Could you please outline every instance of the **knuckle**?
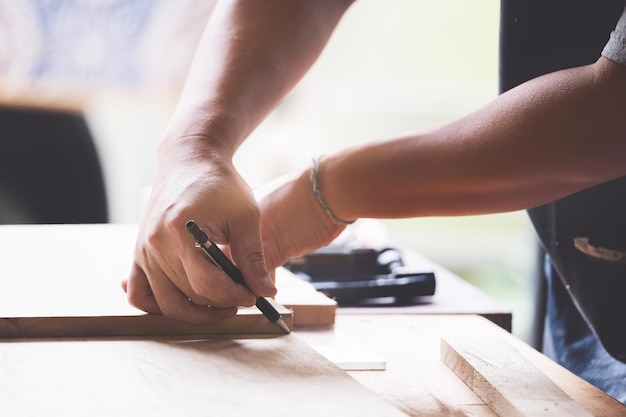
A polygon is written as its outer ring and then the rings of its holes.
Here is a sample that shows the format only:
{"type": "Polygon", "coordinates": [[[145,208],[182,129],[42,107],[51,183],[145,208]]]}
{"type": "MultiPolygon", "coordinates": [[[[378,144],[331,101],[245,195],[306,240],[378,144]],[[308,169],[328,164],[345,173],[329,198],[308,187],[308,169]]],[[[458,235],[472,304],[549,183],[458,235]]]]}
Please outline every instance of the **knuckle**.
{"type": "Polygon", "coordinates": [[[206,298],[208,299],[212,291],[210,287],[210,279],[191,279],[189,282],[191,289],[196,296],[206,298]]]}
{"type": "Polygon", "coordinates": [[[244,260],[250,263],[256,264],[259,263],[263,263],[265,262],[265,258],[263,250],[259,249],[258,249],[248,252],[244,255],[244,260]]]}
{"type": "Polygon", "coordinates": [[[233,303],[233,293],[225,288],[218,288],[216,282],[209,277],[201,279],[190,280],[190,287],[194,294],[191,296],[192,300],[202,300],[201,304],[211,305],[212,306],[222,308],[232,307],[236,304],[233,303]]]}
{"type": "Polygon", "coordinates": [[[235,306],[237,303],[235,302],[236,298],[236,291],[232,290],[223,290],[221,291],[217,291],[212,294],[210,298],[211,300],[211,305],[215,307],[222,308],[227,308],[235,306]]]}

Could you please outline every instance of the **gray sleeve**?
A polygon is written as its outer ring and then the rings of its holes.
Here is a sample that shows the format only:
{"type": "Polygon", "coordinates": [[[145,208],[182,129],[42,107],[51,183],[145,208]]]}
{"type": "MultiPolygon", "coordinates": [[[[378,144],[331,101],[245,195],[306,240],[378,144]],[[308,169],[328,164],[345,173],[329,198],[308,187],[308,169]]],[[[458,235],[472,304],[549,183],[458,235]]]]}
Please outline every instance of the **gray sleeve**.
{"type": "Polygon", "coordinates": [[[615,29],[611,34],[608,42],[602,52],[603,56],[615,62],[626,66],[626,9],[625,9],[615,29]]]}

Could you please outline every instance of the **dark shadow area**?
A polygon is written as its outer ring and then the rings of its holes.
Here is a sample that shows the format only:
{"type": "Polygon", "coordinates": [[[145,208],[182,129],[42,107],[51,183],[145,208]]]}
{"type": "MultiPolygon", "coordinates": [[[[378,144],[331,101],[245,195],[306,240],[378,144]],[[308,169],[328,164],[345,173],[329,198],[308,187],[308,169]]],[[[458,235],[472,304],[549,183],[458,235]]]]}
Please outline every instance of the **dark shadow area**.
{"type": "MultiPolygon", "coordinates": [[[[501,0],[499,67],[499,78],[500,92],[504,92],[524,82],[541,75],[563,69],[590,64],[596,61],[608,39],[608,35],[615,26],[626,4],[623,0],[513,0],[501,0]]],[[[539,248],[537,252],[536,273],[534,279],[534,289],[536,304],[533,320],[533,334],[531,344],[535,347],[541,349],[546,307],[546,281],[543,269],[544,248],[539,248]]],[[[542,212],[552,210],[549,205],[529,210],[531,220],[535,223],[546,215],[542,212]]]]}
{"type": "Polygon", "coordinates": [[[91,133],[84,119],[80,114],[58,111],[0,107],[0,224],[83,223],[104,223],[108,221],[107,202],[101,166],[91,133]]]}

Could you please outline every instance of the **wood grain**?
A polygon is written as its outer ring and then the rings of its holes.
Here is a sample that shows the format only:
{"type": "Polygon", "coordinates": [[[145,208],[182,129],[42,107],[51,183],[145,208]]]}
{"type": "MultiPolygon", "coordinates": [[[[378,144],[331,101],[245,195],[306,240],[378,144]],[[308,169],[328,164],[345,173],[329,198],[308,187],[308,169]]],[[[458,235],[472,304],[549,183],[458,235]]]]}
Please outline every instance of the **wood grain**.
{"type": "Polygon", "coordinates": [[[547,376],[582,407],[596,417],[626,417],[626,406],[561,366],[525,343],[483,317],[467,315],[348,315],[338,314],[334,331],[347,334],[361,344],[382,356],[387,362],[386,371],[350,371],[351,376],[382,397],[393,403],[410,416],[421,417],[493,417],[497,415],[459,378],[440,359],[442,337],[447,340],[460,337],[497,338],[513,347],[519,354],[547,376]]]}
{"type": "MultiPolygon", "coordinates": [[[[132,312],[128,315],[113,315],[109,314],[88,316],[73,315],[67,316],[0,317],[0,338],[51,337],[94,337],[141,336],[188,335],[251,334],[282,334],[283,332],[266,318],[255,308],[241,308],[236,316],[210,326],[195,326],[186,324],[157,315],[151,315],[139,312],[132,312]]],[[[292,318],[291,311],[277,304],[273,303],[282,315],[288,327],[292,328],[292,318]]]]}
{"type": "MultiPolygon", "coordinates": [[[[281,330],[270,322],[254,307],[241,309],[235,317],[212,326],[191,326],[159,316],[149,315],[129,305],[120,283],[127,275],[131,265],[136,228],[125,225],[22,225],[18,226],[0,226],[0,253],[2,257],[0,264],[0,338],[29,337],[76,337],[222,334],[226,333],[281,334],[281,330]]],[[[274,303],[290,328],[293,322],[292,311],[274,303]]]]}
{"type": "Polygon", "coordinates": [[[35,339],[0,342],[0,415],[15,417],[63,416],[67,417],[100,416],[193,416],[266,417],[350,416],[397,417],[404,415],[392,405],[376,396],[293,335],[275,336],[258,336],[253,337],[219,336],[197,339],[177,338],[73,340],[69,339],[35,339]]]}
{"type": "MultiPolygon", "coordinates": [[[[278,329],[263,319],[255,308],[247,312],[245,308],[237,317],[215,326],[202,328],[179,325],[163,318],[145,317],[144,313],[128,305],[120,284],[130,269],[137,230],[137,225],[96,224],[92,225],[0,225],[0,337],[89,336],[110,336],[167,334],[218,334],[226,332],[245,333],[277,333],[278,329]]],[[[282,267],[276,274],[278,290],[277,303],[288,308],[280,308],[287,324],[324,325],[334,323],[337,304],[282,267]]]]}
{"type": "Polygon", "coordinates": [[[307,326],[330,325],[334,324],[337,308],[337,302],[318,291],[309,283],[299,278],[285,268],[280,268],[276,271],[275,278],[278,291],[275,299],[278,303],[293,311],[293,324],[307,326]]]}
{"type": "Polygon", "coordinates": [[[445,364],[474,392],[501,417],[560,417],[564,416],[579,417],[593,417],[590,413],[579,405],[548,377],[533,365],[508,343],[497,337],[449,337],[441,340],[441,357],[445,364]]]}

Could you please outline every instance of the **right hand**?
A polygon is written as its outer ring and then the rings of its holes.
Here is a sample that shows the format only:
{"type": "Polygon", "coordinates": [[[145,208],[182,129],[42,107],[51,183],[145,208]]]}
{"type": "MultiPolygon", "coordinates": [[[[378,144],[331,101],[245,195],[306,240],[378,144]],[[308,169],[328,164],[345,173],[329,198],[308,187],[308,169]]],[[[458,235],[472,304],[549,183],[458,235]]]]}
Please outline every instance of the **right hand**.
{"type": "Polygon", "coordinates": [[[160,148],[155,183],[139,229],[132,269],[127,281],[123,282],[130,304],[149,313],[160,314],[192,324],[209,325],[235,314],[238,306],[252,306],[258,296],[274,296],[276,289],[265,266],[260,231],[259,209],[249,187],[237,172],[228,153],[211,147],[205,137],[191,136],[163,142],[160,148]],[[226,251],[241,271],[250,290],[234,282],[223,272],[207,260],[195,246],[193,238],[185,229],[185,223],[192,218],[217,244],[228,245],[226,251]]]}

